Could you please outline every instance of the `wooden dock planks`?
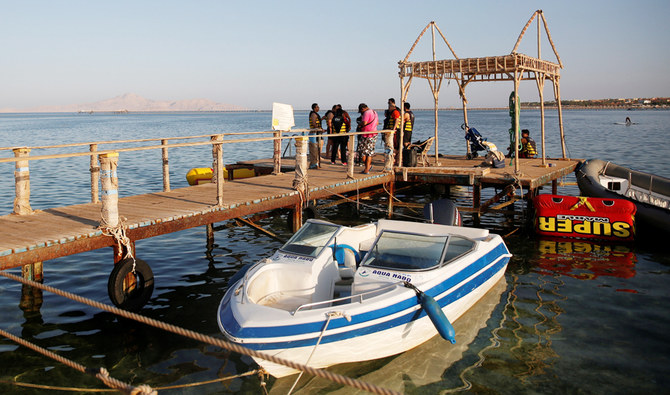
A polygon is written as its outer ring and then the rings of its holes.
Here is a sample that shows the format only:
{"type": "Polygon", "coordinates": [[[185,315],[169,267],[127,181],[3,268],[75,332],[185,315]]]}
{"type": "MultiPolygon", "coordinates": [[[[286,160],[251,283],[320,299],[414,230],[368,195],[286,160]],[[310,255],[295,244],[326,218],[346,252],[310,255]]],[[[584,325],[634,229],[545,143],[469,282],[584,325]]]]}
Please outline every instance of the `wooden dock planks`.
{"type": "MultiPolygon", "coordinates": [[[[119,214],[124,224],[128,225],[128,235],[134,240],[145,238],[282,207],[299,204],[301,197],[292,187],[294,174],[288,172],[275,175],[268,175],[225,182],[224,188],[224,206],[216,207],[216,185],[208,184],[177,189],[167,192],[157,192],[119,198],[119,214]]],[[[573,172],[579,160],[550,160],[554,167],[540,167],[540,159],[520,159],[521,171],[515,175],[511,167],[496,169],[479,166],[483,160],[466,160],[462,157],[439,157],[439,166],[403,168],[397,169],[395,174],[379,172],[384,167],[380,160],[374,163],[375,171],[363,176],[357,166],[353,179],[347,179],[345,166],[326,163],[318,170],[308,170],[309,199],[320,199],[394,181],[438,182],[451,183],[455,180],[471,186],[473,178],[485,185],[508,184],[516,179],[527,188],[534,188],[573,172]]],[[[101,233],[99,226],[101,205],[92,203],[81,204],[37,211],[30,215],[11,215],[0,216],[0,270],[112,245],[114,239],[101,233]]],[[[430,163],[434,163],[434,158],[429,158],[430,163]]]]}

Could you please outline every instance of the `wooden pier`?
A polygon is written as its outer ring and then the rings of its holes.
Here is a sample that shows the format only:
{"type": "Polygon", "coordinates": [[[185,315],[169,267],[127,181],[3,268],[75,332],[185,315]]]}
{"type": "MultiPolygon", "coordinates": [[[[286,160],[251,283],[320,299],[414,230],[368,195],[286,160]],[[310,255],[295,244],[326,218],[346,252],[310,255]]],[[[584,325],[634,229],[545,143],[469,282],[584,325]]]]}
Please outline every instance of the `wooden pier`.
{"type": "MultiPolygon", "coordinates": [[[[224,182],[223,205],[217,205],[217,184],[209,184],[119,198],[118,212],[129,239],[133,241],[250,215],[279,208],[300,208],[303,202],[301,194],[292,187],[293,173],[280,173],[224,182]]],[[[498,169],[479,166],[482,160],[470,160],[457,156],[439,157],[439,165],[433,165],[435,158],[430,159],[431,167],[397,167],[393,173],[376,171],[366,175],[356,173],[348,180],[344,166],[324,163],[321,169],[308,170],[308,200],[316,200],[363,191],[367,188],[388,185],[387,191],[393,192],[395,182],[422,183],[439,183],[451,185],[473,186],[473,209],[467,211],[482,212],[480,199],[481,188],[516,184],[531,193],[542,185],[552,183],[574,171],[579,161],[561,159],[549,160],[551,167],[542,167],[540,159],[519,159],[520,172],[515,174],[509,166],[498,169]]],[[[31,215],[0,215],[0,269],[7,269],[105,247],[115,246],[115,239],[101,231],[101,204],[96,202],[34,211],[31,215]]],[[[272,166],[272,159],[239,163],[243,166],[253,166],[259,169],[272,166]]],[[[384,163],[376,161],[373,168],[382,169],[384,163]]]]}

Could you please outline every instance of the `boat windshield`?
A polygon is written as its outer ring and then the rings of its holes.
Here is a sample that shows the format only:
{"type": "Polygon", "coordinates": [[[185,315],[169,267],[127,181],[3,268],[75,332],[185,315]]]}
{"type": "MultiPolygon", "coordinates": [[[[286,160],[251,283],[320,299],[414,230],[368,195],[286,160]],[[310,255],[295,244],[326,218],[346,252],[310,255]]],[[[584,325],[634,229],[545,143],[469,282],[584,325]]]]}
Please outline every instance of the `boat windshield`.
{"type": "Polygon", "coordinates": [[[444,252],[445,246],[449,236],[434,236],[411,234],[387,231],[383,231],[369,252],[362,264],[366,266],[371,266],[396,270],[426,270],[440,265],[444,252]]]}
{"type": "Polygon", "coordinates": [[[315,257],[320,253],[340,227],[339,225],[317,222],[307,222],[298,232],[294,234],[288,242],[279,249],[283,252],[315,257]]]}

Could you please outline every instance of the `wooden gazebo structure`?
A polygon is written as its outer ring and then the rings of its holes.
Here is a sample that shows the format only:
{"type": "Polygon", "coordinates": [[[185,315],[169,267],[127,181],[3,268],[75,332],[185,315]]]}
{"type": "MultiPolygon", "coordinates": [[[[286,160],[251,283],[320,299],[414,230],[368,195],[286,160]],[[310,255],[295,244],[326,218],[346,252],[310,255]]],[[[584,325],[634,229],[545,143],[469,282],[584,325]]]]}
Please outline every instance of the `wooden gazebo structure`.
{"type": "MultiPolygon", "coordinates": [[[[546,166],[544,115],[544,101],[543,92],[545,80],[549,79],[553,85],[554,97],[557,104],[559,125],[563,158],[567,158],[563,127],[560,94],[560,70],[563,66],[550,35],[542,10],[537,10],[528,21],[522,30],[510,55],[475,58],[459,58],[435,22],[431,21],[422,31],[403,60],[399,62],[399,74],[401,85],[401,112],[404,112],[404,106],[413,77],[427,79],[433,94],[435,107],[435,162],[438,163],[439,153],[438,146],[438,99],[442,81],[446,79],[455,80],[458,84],[460,97],[462,98],[464,123],[468,125],[467,104],[465,89],[470,82],[505,81],[513,81],[515,100],[515,158],[518,158],[519,128],[519,104],[518,91],[520,80],[535,80],[538,86],[541,110],[541,139],[542,165],[546,166]],[[414,62],[407,61],[428,28],[431,28],[433,60],[414,62]],[[517,50],[527,29],[537,17],[537,58],[518,53],[517,50]],[[455,58],[453,59],[437,60],[435,53],[435,33],[436,29],[455,58]],[[543,27],[558,63],[541,59],[541,29],[543,27]]],[[[515,160],[515,172],[519,172],[519,162],[515,160]]]]}

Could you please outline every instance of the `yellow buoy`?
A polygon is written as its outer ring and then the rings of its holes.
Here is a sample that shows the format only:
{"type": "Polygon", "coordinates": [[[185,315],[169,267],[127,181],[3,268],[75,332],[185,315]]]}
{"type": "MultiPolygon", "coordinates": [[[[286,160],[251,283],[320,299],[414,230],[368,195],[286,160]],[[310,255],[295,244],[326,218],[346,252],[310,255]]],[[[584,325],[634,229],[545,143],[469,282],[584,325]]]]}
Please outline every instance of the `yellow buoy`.
{"type": "MultiPolygon", "coordinates": [[[[189,184],[190,185],[199,185],[212,182],[213,174],[213,168],[193,168],[188,171],[186,178],[189,184]]],[[[233,168],[232,179],[236,179],[247,178],[256,176],[254,169],[244,168],[239,168],[234,170],[233,168]]],[[[224,179],[229,179],[228,171],[224,166],[224,179]]]]}
{"type": "Polygon", "coordinates": [[[213,168],[193,168],[188,171],[186,178],[189,185],[199,185],[212,182],[213,172],[213,168]]]}

